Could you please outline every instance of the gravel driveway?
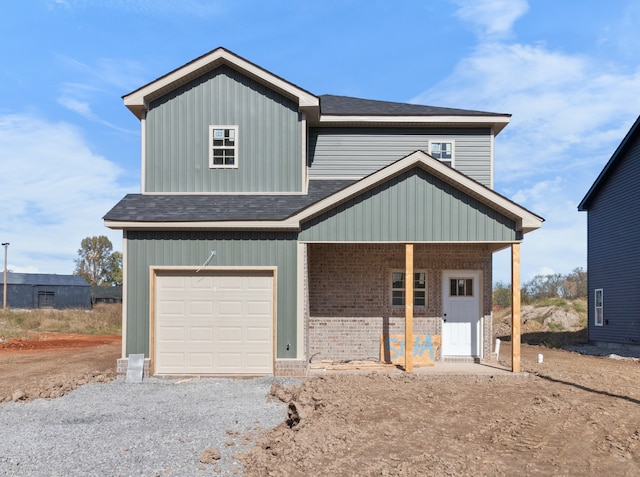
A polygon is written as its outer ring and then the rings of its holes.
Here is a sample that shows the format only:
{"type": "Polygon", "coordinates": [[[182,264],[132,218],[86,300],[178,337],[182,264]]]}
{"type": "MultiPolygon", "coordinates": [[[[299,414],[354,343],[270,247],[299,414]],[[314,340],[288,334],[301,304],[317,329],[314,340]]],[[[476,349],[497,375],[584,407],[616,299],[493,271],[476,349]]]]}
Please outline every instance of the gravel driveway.
{"type": "Polygon", "coordinates": [[[259,431],[276,426],[284,420],[287,406],[280,402],[268,402],[267,395],[273,382],[288,384],[296,381],[268,377],[251,379],[213,378],[185,381],[149,378],[141,384],[127,384],[121,379],[104,384],[88,384],[60,398],[49,400],[39,399],[29,403],[7,403],[0,406],[0,476],[146,476],[241,475],[241,465],[232,455],[247,451],[251,444],[246,435],[257,436],[259,431]],[[206,448],[216,448],[222,457],[213,464],[201,464],[200,457],[206,448]]]}

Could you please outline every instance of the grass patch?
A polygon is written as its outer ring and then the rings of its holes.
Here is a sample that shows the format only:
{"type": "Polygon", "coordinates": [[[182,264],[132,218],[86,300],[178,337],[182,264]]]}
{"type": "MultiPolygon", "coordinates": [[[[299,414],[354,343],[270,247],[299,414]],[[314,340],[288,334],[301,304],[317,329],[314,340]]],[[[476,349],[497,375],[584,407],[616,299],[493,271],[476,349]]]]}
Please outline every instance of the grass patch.
{"type": "Polygon", "coordinates": [[[66,310],[41,309],[29,310],[9,310],[5,312],[0,312],[0,336],[6,338],[24,338],[34,332],[53,332],[98,335],[116,335],[121,334],[122,320],[122,306],[118,304],[98,304],[91,310],[70,309],[66,310]]]}

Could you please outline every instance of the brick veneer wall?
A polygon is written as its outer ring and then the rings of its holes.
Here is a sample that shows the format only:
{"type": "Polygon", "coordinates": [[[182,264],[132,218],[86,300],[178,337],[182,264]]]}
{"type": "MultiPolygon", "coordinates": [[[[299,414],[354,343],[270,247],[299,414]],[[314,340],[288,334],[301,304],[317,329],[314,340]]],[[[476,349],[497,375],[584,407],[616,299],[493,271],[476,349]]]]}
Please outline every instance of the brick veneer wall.
{"type": "MultiPolygon", "coordinates": [[[[307,357],[311,362],[323,359],[347,360],[360,359],[378,359],[380,354],[380,337],[381,333],[404,334],[404,307],[391,307],[390,284],[390,275],[393,270],[403,270],[405,265],[405,244],[307,244],[308,293],[308,315],[306,319],[307,357]]],[[[442,270],[479,270],[481,274],[481,303],[483,319],[483,355],[485,360],[490,359],[492,342],[491,329],[491,276],[492,254],[484,245],[446,244],[414,244],[414,269],[427,271],[427,306],[414,308],[414,334],[441,334],[442,296],[442,270]]]]}

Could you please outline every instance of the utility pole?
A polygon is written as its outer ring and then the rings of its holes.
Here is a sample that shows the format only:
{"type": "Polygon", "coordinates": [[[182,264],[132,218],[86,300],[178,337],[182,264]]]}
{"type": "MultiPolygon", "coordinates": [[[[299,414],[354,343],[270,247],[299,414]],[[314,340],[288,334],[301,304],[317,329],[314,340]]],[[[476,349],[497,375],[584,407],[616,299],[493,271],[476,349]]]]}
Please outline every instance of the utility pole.
{"type": "Polygon", "coordinates": [[[10,243],[6,242],[1,244],[4,246],[4,264],[3,285],[3,312],[6,312],[7,306],[7,250],[10,243]]]}

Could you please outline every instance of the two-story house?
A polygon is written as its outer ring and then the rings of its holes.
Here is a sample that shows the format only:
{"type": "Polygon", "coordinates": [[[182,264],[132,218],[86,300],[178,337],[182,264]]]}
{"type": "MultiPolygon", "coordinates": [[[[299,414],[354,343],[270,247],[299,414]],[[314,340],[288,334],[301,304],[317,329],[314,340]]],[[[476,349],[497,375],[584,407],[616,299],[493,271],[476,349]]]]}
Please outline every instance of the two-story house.
{"type": "Polygon", "coordinates": [[[220,47],[123,97],[125,105],[142,121],[142,193],[126,195],[104,218],[107,227],[123,230],[124,298],[122,373],[128,355],[145,353],[152,374],[304,375],[310,363],[320,360],[381,359],[385,335],[441,337],[435,360],[490,360],[491,340],[492,253],[511,246],[514,269],[519,270],[519,246],[525,234],[540,227],[543,219],[493,191],[494,138],[509,123],[510,115],[313,94],[220,47]]]}

